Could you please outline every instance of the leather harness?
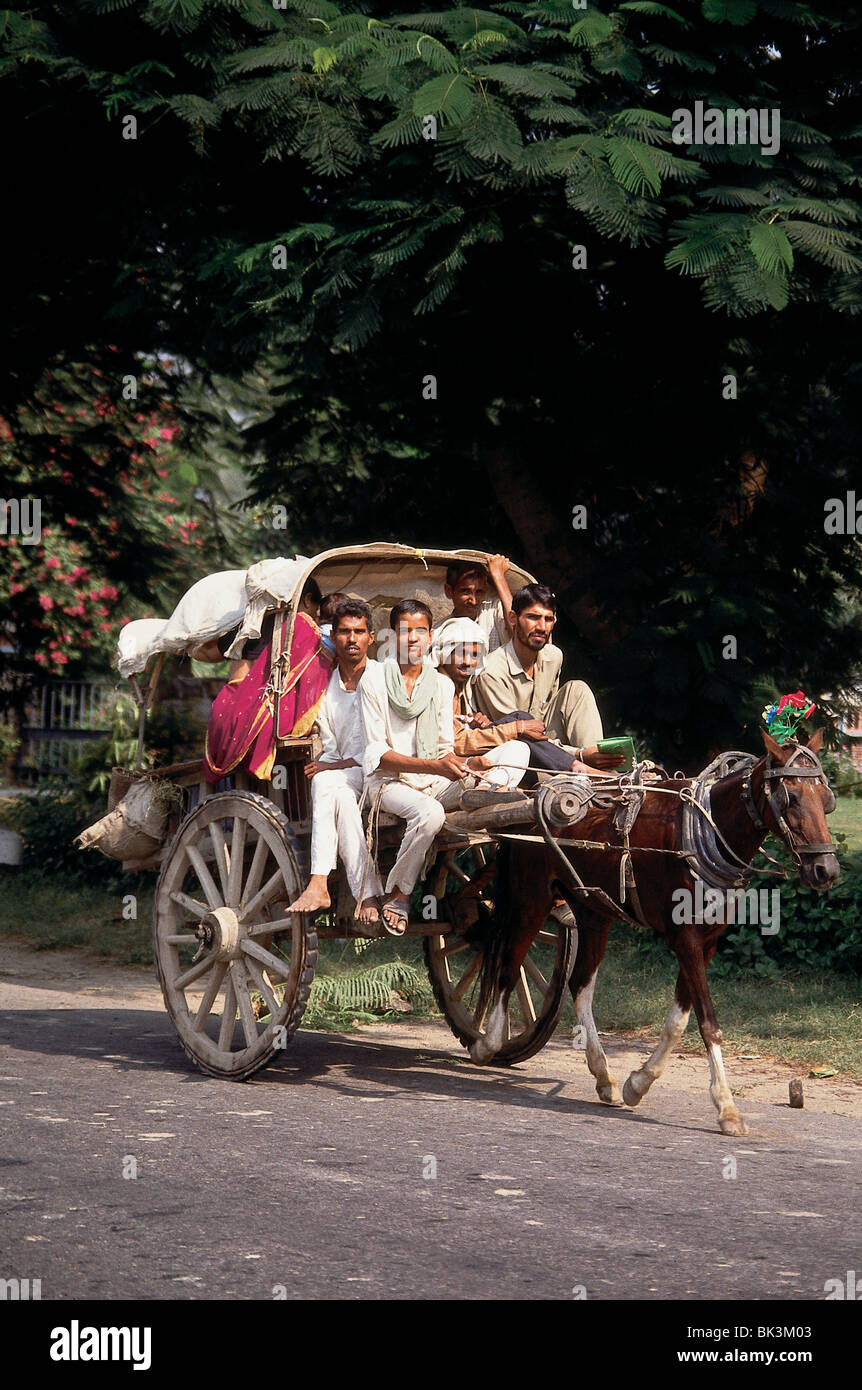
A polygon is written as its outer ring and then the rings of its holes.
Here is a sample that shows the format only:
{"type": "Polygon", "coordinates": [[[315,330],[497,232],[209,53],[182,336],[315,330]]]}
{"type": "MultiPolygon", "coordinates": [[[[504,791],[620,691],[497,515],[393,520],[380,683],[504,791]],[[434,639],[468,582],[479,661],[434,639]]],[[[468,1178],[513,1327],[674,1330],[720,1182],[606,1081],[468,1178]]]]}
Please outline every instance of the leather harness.
{"type": "MultiPolygon", "coordinates": [[[[742,799],[754,827],[768,834],[769,828],[757,807],[751,785],[752,772],[759,760],[746,753],[721,754],[690,786],[653,788],[642,782],[643,772],[655,767],[650,763],[642,763],[620,783],[622,794],[614,820],[624,842],[620,845],[588,840],[559,840],[552,834],[552,824],[573,823],[586,814],[590,804],[601,804],[600,787],[595,788],[592,797],[584,798],[582,780],[563,773],[547,781],[535,796],[535,810],[542,837],[559,865],[561,886],[578,901],[591,902],[634,928],[651,925],[646,919],[639,899],[632,862],[632,852],[669,854],[687,860],[692,876],[728,887],[745,880],[753,871],[729,846],[710,815],[708,778],[719,765],[728,777],[743,767],[742,799]],[[673,850],[630,845],[629,833],[648,789],[679,796],[689,816],[707,820],[715,833],[711,840],[712,850],[707,859],[702,847],[673,850]],[[602,888],[585,884],[565,852],[564,847],[621,851],[619,905],[602,888]],[[551,803],[567,790],[561,784],[571,781],[577,809],[571,821],[561,822],[551,803]],[[629,811],[626,793],[634,789],[634,816],[629,811]],[[717,847],[716,835],[736,862],[736,866],[717,847]],[[627,892],[637,920],[623,909],[627,892]]],[[[790,802],[784,780],[806,776],[824,781],[828,794],[826,814],[835,808],[835,797],[816,754],[805,745],[799,745],[785,764],[773,767],[770,753],[766,755],[763,790],[780,839],[801,868],[804,855],[835,854],[838,846],[833,843],[797,844],[784,814],[790,802]],[[811,759],[800,764],[798,758],[811,759]]],[[[511,834],[499,836],[503,839],[536,840],[540,837],[511,834]]]]}

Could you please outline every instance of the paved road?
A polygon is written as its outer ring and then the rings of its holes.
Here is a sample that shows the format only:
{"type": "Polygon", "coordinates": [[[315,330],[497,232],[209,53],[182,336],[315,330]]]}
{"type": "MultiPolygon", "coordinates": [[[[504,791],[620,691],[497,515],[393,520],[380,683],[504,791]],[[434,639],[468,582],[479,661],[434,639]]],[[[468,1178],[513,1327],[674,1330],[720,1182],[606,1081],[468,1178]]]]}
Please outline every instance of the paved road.
{"type": "Polygon", "coordinates": [[[291,1298],[572,1298],[574,1289],[593,1299],[823,1299],[825,1281],[862,1268],[859,1217],[860,1130],[857,1118],[742,1100],[753,1133],[730,1141],[717,1132],[706,1092],[657,1087],[639,1111],[609,1110],[595,1102],[582,1060],[560,1041],[517,1070],[476,1069],[441,1024],[423,1052],[382,1028],[356,1036],[301,1032],[279,1062],[245,1085],[217,1082],[191,1070],[164,1015],[150,1007],[117,1008],[81,999],[80,1006],[21,1008],[0,1014],[0,1216],[4,1267],[0,1277],[41,1278],[43,1299],[272,1298],[274,1289],[291,1298]]]}

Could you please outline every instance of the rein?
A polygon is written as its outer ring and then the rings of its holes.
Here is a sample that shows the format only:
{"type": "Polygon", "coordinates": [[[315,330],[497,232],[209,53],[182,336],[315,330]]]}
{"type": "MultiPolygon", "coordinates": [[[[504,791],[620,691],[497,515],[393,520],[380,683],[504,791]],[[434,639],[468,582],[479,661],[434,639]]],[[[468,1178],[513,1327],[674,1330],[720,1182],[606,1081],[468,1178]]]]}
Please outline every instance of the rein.
{"type": "MultiPolygon", "coordinates": [[[[623,844],[581,839],[556,840],[548,822],[554,819],[551,802],[562,791],[565,774],[549,781],[536,794],[534,806],[542,837],[515,833],[501,834],[498,838],[543,843],[551,850],[562,871],[561,882],[576,899],[596,903],[616,917],[634,927],[649,926],[641,908],[632,865],[632,852],[668,855],[686,860],[693,876],[724,890],[746,881],[756,871],[735,852],[714,820],[710,810],[711,775],[717,771],[716,782],[743,769],[742,801],[755,828],[769,832],[754,799],[750,780],[757,761],[752,754],[736,752],[721,754],[691,783],[677,788],[649,786],[642,781],[643,773],[656,767],[650,761],[638,765],[635,774],[619,779],[620,798],[596,797],[594,805],[626,804],[626,794],[631,788],[676,796],[683,807],[683,849],[667,849],[629,844],[629,827],[622,832],[623,844]],[[585,884],[564,850],[568,848],[620,852],[620,904],[615,903],[603,889],[585,884]],[[638,921],[623,909],[627,890],[638,921]],[[704,820],[713,833],[703,830],[704,820]]],[[[834,797],[817,755],[803,745],[796,748],[786,764],[775,768],[767,752],[764,774],[764,793],[782,841],[801,869],[803,855],[837,853],[835,843],[798,845],[784,815],[790,799],[783,780],[802,776],[824,780],[834,810],[834,797]],[[811,762],[796,762],[804,754],[811,762]]],[[[762,850],[758,851],[777,867],[757,871],[786,879],[787,871],[762,850]]]]}

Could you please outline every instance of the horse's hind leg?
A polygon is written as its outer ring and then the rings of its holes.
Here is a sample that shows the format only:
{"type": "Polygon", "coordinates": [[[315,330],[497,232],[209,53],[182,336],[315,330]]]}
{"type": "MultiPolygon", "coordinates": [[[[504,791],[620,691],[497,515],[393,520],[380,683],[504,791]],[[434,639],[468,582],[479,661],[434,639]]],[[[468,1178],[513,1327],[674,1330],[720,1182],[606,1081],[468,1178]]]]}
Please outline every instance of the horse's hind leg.
{"type": "Polygon", "coordinates": [[[652,1085],[663,1073],[671,1051],[686,1030],[691,1010],[691,997],[682,972],[680,972],[676,984],[674,1003],[668,1015],[658,1045],[643,1066],[630,1074],[623,1087],[623,1099],[626,1105],[633,1107],[637,1105],[652,1085]]]}
{"type": "Polygon", "coordinates": [[[584,1034],[587,1065],[596,1082],[596,1090],[599,1097],[605,1104],[620,1105],[622,1100],[617,1081],[610,1073],[606,1056],[600,1042],[592,1011],[593,994],[599,965],[604,956],[610,924],[607,919],[599,918],[578,906],[577,913],[579,939],[578,954],[570,982],[570,986],[578,1019],[584,1034]]]}

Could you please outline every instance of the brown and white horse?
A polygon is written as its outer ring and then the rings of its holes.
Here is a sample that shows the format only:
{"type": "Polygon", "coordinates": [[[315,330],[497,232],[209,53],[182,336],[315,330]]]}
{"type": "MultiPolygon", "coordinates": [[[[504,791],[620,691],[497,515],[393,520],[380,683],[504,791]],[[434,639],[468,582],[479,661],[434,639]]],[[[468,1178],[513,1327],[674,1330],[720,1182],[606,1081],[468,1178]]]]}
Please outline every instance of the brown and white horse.
{"type": "MultiPolygon", "coordinates": [[[[689,781],[668,780],[646,785],[643,806],[630,832],[639,903],[645,923],[664,937],[679,964],[674,1001],[655,1052],[626,1081],[621,1094],[599,1040],[592,1010],[593,991],[613,917],[599,900],[583,900],[561,871],[559,856],[546,845],[513,838],[499,848],[494,922],[483,967],[480,1006],[485,1008],[486,1029],[470,1050],[474,1062],[490,1063],[505,1039],[507,1004],[529,946],[546,921],[553,902],[562,891],[577,917],[579,941],[570,987],[585,1040],[586,1057],[600,1100],[610,1105],[637,1105],[664,1069],[672,1049],[682,1035],[694,1006],[710,1065],[710,1091],[722,1133],[735,1136],[748,1132],[728,1086],[722,1056],[722,1038],[705,973],[725,926],[722,913],[675,911],[680,901],[703,901],[703,883],[699,892],[683,850],[683,807],[679,797],[661,792],[691,786],[689,781]],[[638,853],[638,848],[672,850],[671,854],[638,853]]],[[[818,730],[807,745],[791,741],[781,746],[765,731],[766,756],[712,783],[709,812],[731,857],[725,864],[750,864],[768,831],[779,835],[795,859],[802,881],[819,891],[828,888],[840,874],[835,845],[829,842],[825,816],[836,804],[817,757],[823,733],[818,730]]],[[[585,883],[600,888],[618,902],[620,854],[612,851],[571,847],[565,855],[585,883]]],[[[591,807],[586,817],[570,827],[553,827],[553,837],[562,847],[567,839],[596,840],[623,847],[606,810],[591,807]]]]}

